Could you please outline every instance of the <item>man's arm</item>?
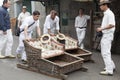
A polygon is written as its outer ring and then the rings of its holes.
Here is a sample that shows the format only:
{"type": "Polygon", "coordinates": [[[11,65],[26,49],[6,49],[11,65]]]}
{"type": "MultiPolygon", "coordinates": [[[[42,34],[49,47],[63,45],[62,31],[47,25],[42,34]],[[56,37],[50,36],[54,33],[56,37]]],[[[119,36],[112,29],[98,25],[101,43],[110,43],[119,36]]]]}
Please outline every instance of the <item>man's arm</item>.
{"type": "Polygon", "coordinates": [[[86,15],[87,20],[91,19],[90,18],[90,16],[88,15],[86,15]]]}
{"type": "Polygon", "coordinates": [[[97,28],[97,32],[108,29],[115,27],[115,26],[111,24],[107,25],[109,26],[97,28]]]}
{"type": "Polygon", "coordinates": [[[50,28],[50,24],[49,17],[48,15],[45,20],[44,26],[46,27],[48,34],[51,34],[50,28]]]}
{"type": "Polygon", "coordinates": [[[114,14],[112,15],[108,15],[108,25],[106,26],[102,26],[101,28],[97,28],[97,30],[98,32],[103,30],[110,29],[114,27],[115,27],[115,18],[114,14]]]}
{"type": "MultiPolygon", "coordinates": [[[[22,29],[24,29],[24,33],[25,39],[29,39],[27,31],[28,29],[29,23],[28,25],[29,21],[27,18],[24,20],[24,25],[22,29]]],[[[22,22],[22,24],[23,24],[23,23],[22,22]]]]}
{"type": "Polygon", "coordinates": [[[20,27],[21,23],[21,12],[18,17],[18,27],[20,27]]]}
{"type": "Polygon", "coordinates": [[[76,16],[75,21],[75,27],[79,27],[78,24],[78,20],[76,16]]]}
{"type": "Polygon", "coordinates": [[[18,19],[18,27],[20,27],[21,23],[20,19],[19,21],[18,19]]]}
{"type": "Polygon", "coordinates": [[[60,33],[59,30],[60,30],[59,21],[59,17],[56,23],[56,28],[58,35],[60,33]]]}
{"type": "Polygon", "coordinates": [[[27,32],[28,28],[28,26],[25,26],[24,31],[25,39],[28,39],[29,40],[27,32]]]}
{"type": "Polygon", "coordinates": [[[41,29],[38,25],[37,30],[38,37],[39,36],[41,36],[41,29]]]}
{"type": "Polygon", "coordinates": [[[38,36],[41,36],[41,28],[39,26],[40,23],[38,19],[37,24],[37,32],[38,36]]]}
{"type": "Polygon", "coordinates": [[[0,25],[1,29],[3,32],[3,34],[7,34],[6,30],[7,30],[6,26],[5,25],[5,19],[3,18],[5,18],[2,12],[0,12],[0,25]]]}

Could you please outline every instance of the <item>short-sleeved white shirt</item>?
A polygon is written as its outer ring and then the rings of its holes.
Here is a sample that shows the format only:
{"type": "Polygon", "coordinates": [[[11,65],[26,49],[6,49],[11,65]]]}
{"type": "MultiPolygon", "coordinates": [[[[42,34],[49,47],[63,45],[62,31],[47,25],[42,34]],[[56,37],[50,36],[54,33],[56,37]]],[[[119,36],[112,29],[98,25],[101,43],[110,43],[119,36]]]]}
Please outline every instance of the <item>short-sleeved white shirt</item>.
{"type": "MultiPolygon", "coordinates": [[[[35,21],[33,18],[33,16],[29,16],[28,18],[27,16],[20,27],[20,30],[22,30],[26,27],[27,27],[33,23],[34,21],[35,23],[33,25],[28,28],[27,32],[30,33],[28,32],[33,32],[33,29],[37,27],[39,27],[40,22],[38,21],[40,20],[35,21]]],[[[22,33],[23,33],[23,32],[22,31],[22,33]]]]}
{"type": "MultiPolygon", "coordinates": [[[[109,9],[107,9],[104,13],[104,15],[101,26],[103,28],[109,25],[110,25],[110,24],[115,26],[115,17],[113,12],[109,9]]],[[[113,28],[102,30],[103,33],[109,33],[113,32],[114,34],[115,28],[114,26],[113,28]]]]}
{"type": "Polygon", "coordinates": [[[26,17],[30,16],[30,13],[28,12],[24,12],[26,13],[21,12],[18,17],[18,20],[22,22],[23,22],[26,17]]]}
{"type": "Polygon", "coordinates": [[[81,16],[77,16],[75,19],[75,27],[86,27],[87,25],[87,20],[91,18],[89,17],[91,16],[85,15],[81,16]]]}
{"type": "Polygon", "coordinates": [[[44,35],[46,33],[48,33],[48,29],[50,29],[52,33],[55,33],[55,30],[59,30],[60,29],[59,24],[59,17],[57,15],[54,20],[52,20],[50,15],[49,14],[46,18],[44,25],[44,30],[43,31],[44,35]]]}

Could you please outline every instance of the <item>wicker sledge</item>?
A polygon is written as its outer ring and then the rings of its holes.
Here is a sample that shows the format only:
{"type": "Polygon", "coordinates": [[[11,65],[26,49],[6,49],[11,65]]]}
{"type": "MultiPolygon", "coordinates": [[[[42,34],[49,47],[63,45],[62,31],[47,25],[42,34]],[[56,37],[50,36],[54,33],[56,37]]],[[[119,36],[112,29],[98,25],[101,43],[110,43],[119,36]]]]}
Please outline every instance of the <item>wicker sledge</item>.
{"type": "Polygon", "coordinates": [[[76,48],[78,49],[70,50],[66,50],[66,52],[72,54],[74,56],[79,57],[84,59],[84,61],[89,61],[93,59],[91,59],[92,53],[89,51],[84,49],[76,48]]]}
{"type": "MultiPolygon", "coordinates": [[[[67,78],[66,77],[66,73],[68,73],[78,70],[82,68],[83,60],[82,58],[79,58],[65,52],[64,51],[64,45],[63,45],[52,40],[51,42],[51,46],[53,50],[60,49],[58,50],[63,50],[63,53],[59,55],[55,55],[50,57],[44,58],[42,56],[42,50],[34,47],[29,44],[29,41],[25,40],[24,39],[24,44],[27,57],[28,63],[26,65],[20,64],[16,65],[20,68],[21,68],[37,72],[45,74],[51,76],[63,79],[67,78]]],[[[33,41],[35,40],[30,40],[33,41]]]]}
{"type": "Polygon", "coordinates": [[[69,36],[65,36],[64,34],[60,34],[60,36],[58,37],[53,37],[56,41],[65,45],[65,51],[68,53],[72,54],[73,56],[80,57],[84,59],[84,61],[88,61],[92,59],[91,58],[92,53],[90,51],[83,49],[79,48],[78,45],[78,41],[69,36]],[[61,40],[61,36],[65,38],[63,38],[61,40]],[[58,38],[58,39],[57,40],[57,38],[58,38]]]}

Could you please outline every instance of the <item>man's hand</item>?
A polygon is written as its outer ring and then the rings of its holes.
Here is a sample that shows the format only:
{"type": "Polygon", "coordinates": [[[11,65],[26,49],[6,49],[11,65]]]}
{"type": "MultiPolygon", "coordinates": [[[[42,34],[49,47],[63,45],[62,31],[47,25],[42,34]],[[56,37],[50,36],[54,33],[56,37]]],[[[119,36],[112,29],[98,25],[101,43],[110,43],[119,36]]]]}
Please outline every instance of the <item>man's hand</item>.
{"type": "Polygon", "coordinates": [[[50,32],[50,36],[55,36],[55,34],[51,33],[50,32]]]}
{"type": "Polygon", "coordinates": [[[24,39],[28,41],[31,39],[27,37],[24,39]]]}
{"type": "Polygon", "coordinates": [[[6,31],[2,33],[5,35],[7,35],[7,31],[6,31]]]}
{"type": "Polygon", "coordinates": [[[96,31],[98,32],[102,31],[102,28],[97,28],[96,31]]]}

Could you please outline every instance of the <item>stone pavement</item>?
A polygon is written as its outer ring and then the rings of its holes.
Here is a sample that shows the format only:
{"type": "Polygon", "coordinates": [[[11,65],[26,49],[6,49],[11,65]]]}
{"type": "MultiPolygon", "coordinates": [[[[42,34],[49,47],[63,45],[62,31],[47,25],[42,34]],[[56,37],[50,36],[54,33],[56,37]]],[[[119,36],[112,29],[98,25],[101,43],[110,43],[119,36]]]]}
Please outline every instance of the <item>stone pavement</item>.
{"type": "MultiPolygon", "coordinates": [[[[103,62],[101,56],[99,52],[95,52],[94,50],[92,58],[95,62],[96,63],[87,62],[83,64],[83,66],[88,68],[88,70],[89,71],[85,72],[80,71],[80,70],[69,74],[67,79],[65,80],[120,80],[120,55],[112,55],[112,57],[116,65],[116,71],[115,71],[113,76],[107,76],[99,75],[99,73],[104,67],[103,62]]],[[[15,59],[0,59],[0,80],[60,80],[55,78],[54,78],[41,74],[25,70],[15,67],[17,66],[15,65],[19,62],[15,59]]],[[[14,41],[13,52],[15,55],[15,51],[18,44],[18,37],[14,37],[14,41]]],[[[4,54],[4,51],[3,52],[4,54]]]]}

